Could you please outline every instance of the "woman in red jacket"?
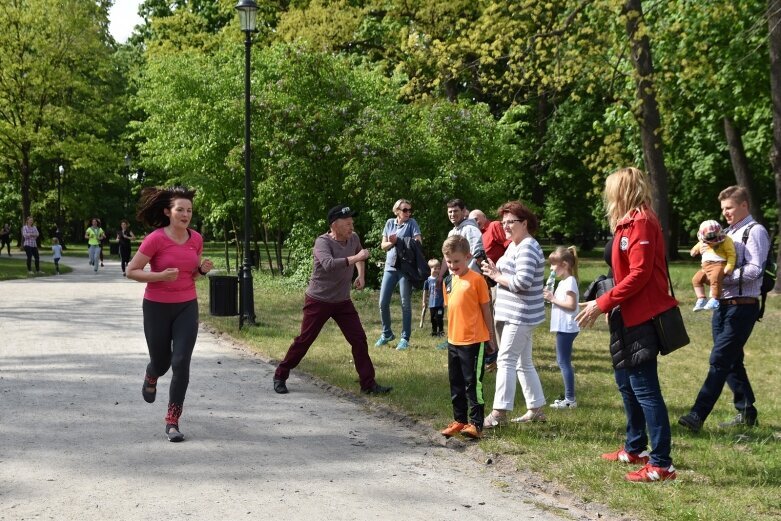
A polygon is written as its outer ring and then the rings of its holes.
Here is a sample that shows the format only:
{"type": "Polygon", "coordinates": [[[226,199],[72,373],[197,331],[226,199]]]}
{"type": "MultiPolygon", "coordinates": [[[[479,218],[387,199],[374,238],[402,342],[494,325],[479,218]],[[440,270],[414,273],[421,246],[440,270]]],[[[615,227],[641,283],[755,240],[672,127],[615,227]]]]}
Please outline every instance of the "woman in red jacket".
{"type": "Polygon", "coordinates": [[[601,313],[609,313],[610,335],[610,348],[616,381],[623,400],[627,423],[625,444],[616,451],[601,455],[605,460],[644,465],[641,469],[626,474],[626,480],[637,482],[650,482],[676,479],[676,473],[670,456],[671,432],[667,410],[660,388],[657,369],[658,339],[651,318],[678,304],[668,293],[665,256],[665,245],[659,220],[651,208],[652,187],[646,174],[637,168],[622,168],[606,178],[604,197],[606,210],[614,236],[611,260],[615,283],[614,288],[595,300],[588,302],[576,318],[581,327],[590,327],[601,313]],[[646,449],[650,438],[650,454],[646,449]]]}

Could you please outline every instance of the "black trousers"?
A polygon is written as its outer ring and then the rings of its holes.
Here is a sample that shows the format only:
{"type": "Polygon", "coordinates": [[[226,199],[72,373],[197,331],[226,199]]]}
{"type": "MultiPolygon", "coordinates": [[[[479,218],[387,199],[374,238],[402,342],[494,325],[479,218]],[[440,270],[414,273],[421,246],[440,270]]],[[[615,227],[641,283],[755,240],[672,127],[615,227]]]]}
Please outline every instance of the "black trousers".
{"type": "Polygon", "coordinates": [[[196,300],[180,303],[160,303],[143,299],[143,313],[144,331],[151,360],[146,369],[148,375],[156,378],[164,375],[169,369],[173,369],[169,395],[169,403],[182,405],[189,382],[190,364],[197,336],[198,326],[198,305],[196,300]]]}
{"type": "Polygon", "coordinates": [[[444,320],[444,308],[440,306],[436,307],[429,307],[430,317],[432,328],[432,333],[437,334],[443,332],[444,320]]]}
{"type": "Polygon", "coordinates": [[[482,383],[484,374],[483,363],[483,348],[481,343],[459,346],[448,343],[448,367],[454,420],[463,423],[471,423],[476,426],[478,430],[482,430],[484,417],[484,403],[482,383]]]}
{"type": "Polygon", "coordinates": [[[31,263],[33,256],[35,261],[35,270],[36,272],[40,271],[39,252],[37,247],[25,246],[24,245],[24,249],[26,253],[27,258],[26,262],[28,271],[32,271],[32,263],[31,263]]]}

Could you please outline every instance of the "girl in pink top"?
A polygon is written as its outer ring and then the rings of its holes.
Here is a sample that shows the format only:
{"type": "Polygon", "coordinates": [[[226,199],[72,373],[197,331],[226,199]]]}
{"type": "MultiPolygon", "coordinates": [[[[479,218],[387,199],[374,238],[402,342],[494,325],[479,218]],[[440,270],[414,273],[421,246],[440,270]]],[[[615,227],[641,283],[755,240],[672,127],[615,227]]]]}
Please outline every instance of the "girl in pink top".
{"type": "Polygon", "coordinates": [[[143,311],[144,330],[150,357],[142,387],[143,399],[149,403],[155,401],[157,379],[172,368],[168,410],[165,420],[168,439],[173,442],[183,441],[184,437],[178,427],[189,379],[189,369],[198,329],[198,306],[194,280],[205,275],[214,267],[209,259],[201,259],[203,240],[200,234],[188,227],[192,218],[192,203],[195,192],[182,187],[164,189],[148,188],[143,190],[137,214],[138,221],[157,229],[146,237],[127,267],[127,278],[147,283],[142,307],[143,311]],[[144,271],[148,263],[150,270],[144,271]]]}

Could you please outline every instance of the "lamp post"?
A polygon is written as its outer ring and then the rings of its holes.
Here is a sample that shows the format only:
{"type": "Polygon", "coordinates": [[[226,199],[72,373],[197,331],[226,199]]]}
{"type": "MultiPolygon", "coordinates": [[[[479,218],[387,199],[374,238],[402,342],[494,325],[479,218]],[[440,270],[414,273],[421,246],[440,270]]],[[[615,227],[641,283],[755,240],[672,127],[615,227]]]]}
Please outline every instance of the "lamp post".
{"type": "Polygon", "coordinates": [[[244,215],[244,259],[242,268],[239,276],[240,292],[239,329],[245,323],[249,325],[256,325],[256,319],[254,307],[253,281],[252,277],[250,251],[251,210],[250,145],[250,57],[252,41],[251,36],[256,29],[256,18],[258,7],[254,0],[240,0],[235,7],[239,14],[240,28],[245,33],[245,115],[244,138],[244,215]]]}
{"type": "Polygon", "coordinates": [[[61,200],[61,187],[62,177],[64,176],[65,170],[63,165],[58,165],[57,189],[58,201],[57,225],[59,230],[62,231],[62,223],[61,200]]]}
{"type": "Polygon", "coordinates": [[[125,218],[127,218],[127,213],[129,194],[130,189],[129,188],[129,180],[131,163],[132,163],[131,157],[128,153],[124,157],[125,172],[126,182],[126,188],[124,204],[124,210],[125,218]]]}

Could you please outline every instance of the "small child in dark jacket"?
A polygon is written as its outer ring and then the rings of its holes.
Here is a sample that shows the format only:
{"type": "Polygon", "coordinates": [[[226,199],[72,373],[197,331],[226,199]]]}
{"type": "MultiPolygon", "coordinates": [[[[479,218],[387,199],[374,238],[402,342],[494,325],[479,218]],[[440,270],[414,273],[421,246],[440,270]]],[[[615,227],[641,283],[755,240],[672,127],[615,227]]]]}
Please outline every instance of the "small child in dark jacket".
{"type": "Polygon", "coordinates": [[[437,278],[439,275],[441,266],[438,259],[432,259],[427,262],[430,269],[430,276],[424,284],[423,299],[422,305],[429,308],[431,324],[432,326],[431,336],[444,336],[443,325],[444,327],[444,300],[441,285],[437,285],[437,278]]]}

